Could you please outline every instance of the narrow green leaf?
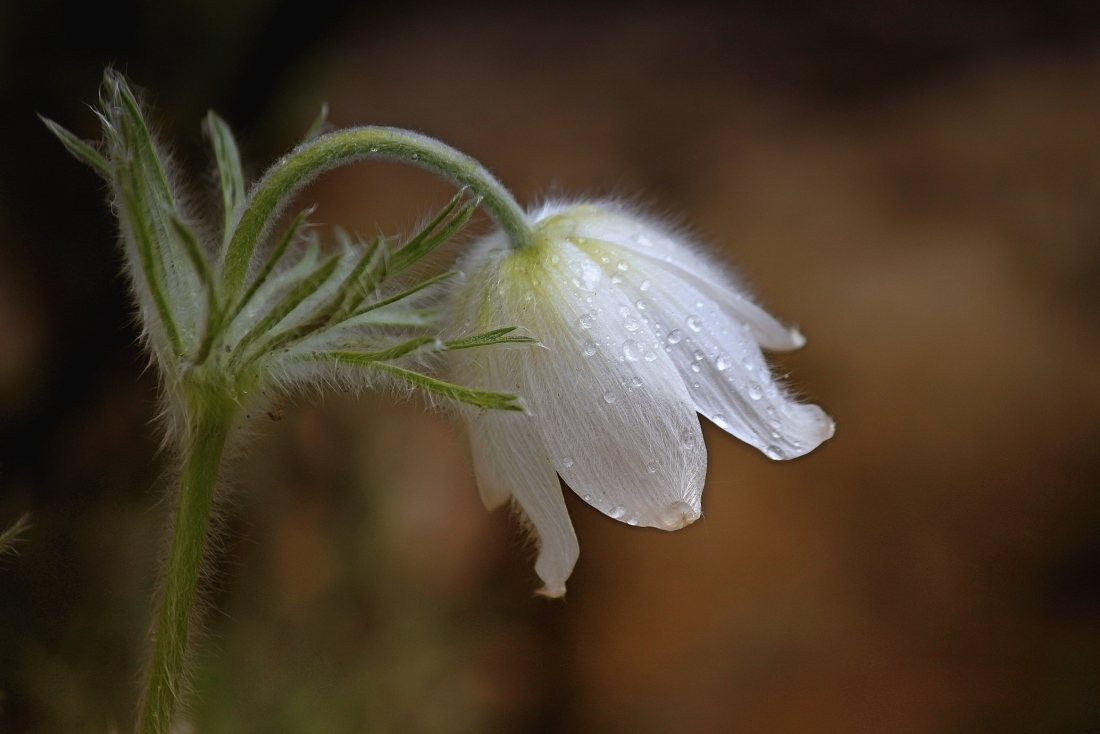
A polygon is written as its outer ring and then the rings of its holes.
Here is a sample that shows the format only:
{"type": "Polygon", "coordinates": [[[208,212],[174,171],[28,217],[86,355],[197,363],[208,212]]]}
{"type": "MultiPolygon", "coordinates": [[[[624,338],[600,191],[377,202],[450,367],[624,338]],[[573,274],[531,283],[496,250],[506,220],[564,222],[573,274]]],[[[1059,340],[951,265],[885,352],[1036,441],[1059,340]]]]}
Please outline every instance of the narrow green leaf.
{"type": "Polygon", "coordinates": [[[524,412],[526,408],[519,402],[519,396],[513,394],[469,388],[450,383],[383,362],[370,363],[369,368],[388,373],[398,377],[416,386],[447,398],[485,409],[506,410],[520,412],[524,412]]]}
{"type": "Polygon", "coordinates": [[[289,290],[271,310],[267,313],[263,319],[244,335],[234,350],[233,362],[239,362],[244,356],[246,349],[258,339],[266,334],[310,296],[314,294],[331,276],[339,263],[339,256],[335,255],[326,260],[307,277],[289,290]]]}
{"type": "Polygon", "coordinates": [[[453,340],[449,340],[444,343],[445,350],[454,350],[508,343],[538,343],[537,339],[524,336],[505,336],[518,327],[507,327],[453,340]]]}
{"type": "Polygon", "coordinates": [[[428,344],[436,343],[436,338],[431,336],[421,336],[382,350],[368,351],[334,350],[315,353],[309,356],[309,360],[334,362],[361,366],[370,366],[374,363],[396,359],[407,355],[428,344]]]}
{"type": "Polygon", "coordinates": [[[219,329],[220,310],[219,308],[216,284],[206,256],[202,251],[197,239],[189,227],[178,216],[173,216],[170,220],[175,234],[182,242],[207,296],[207,311],[204,335],[194,361],[196,365],[202,364],[208,356],[219,329]]]}
{"type": "Polygon", "coordinates": [[[125,219],[124,226],[128,228],[135,243],[145,280],[163,329],[173,351],[177,356],[183,353],[182,343],[165,287],[164,264],[160,257],[159,244],[149,219],[147,204],[141,197],[140,189],[134,182],[130,166],[119,167],[117,178],[121,191],[125,209],[125,219]]]}
{"type": "Polygon", "coordinates": [[[217,165],[223,200],[224,223],[223,236],[223,245],[230,241],[233,228],[247,200],[239,150],[231,130],[225,121],[211,109],[207,115],[204,126],[213,148],[217,165]]]}
{"type": "Polygon", "coordinates": [[[395,295],[379,301],[370,303],[360,309],[355,313],[353,318],[360,316],[369,312],[392,304],[407,298],[424,289],[458,274],[457,271],[450,271],[445,273],[429,278],[395,295]]]}
{"type": "Polygon", "coordinates": [[[108,161],[93,145],[81,139],[54,121],[39,115],[40,119],[74,157],[95,169],[102,176],[109,179],[112,174],[108,161]]]}
{"type": "Polygon", "coordinates": [[[439,323],[440,310],[435,308],[423,309],[393,308],[393,309],[386,308],[371,311],[351,318],[344,322],[342,326],[350,326],[371,325],[416,328],[427,328],[434,327],[439,323]]]}
{"type": "Polygon", "coordinates": [[[269,256],[267,260],[246,292],[232,312],[230,320],[235,319],[251,300],[277,265],[289,246],[296,238],[306,222],[308,215],[312,213],[313,206],[300,212],[292,222],[269,256]]]}
{"type": "Polygon", "coordinates": [[[329,109],[327,103],[322,103],[319,113],[311,124],[303,138],[302,143],[307,143],[313,140],[320,135],[327,121],[327,117],[329,109]]]}
{"type": "Polygon", "coordinates": [[[397,273],[415,263],[445,242],[462,228],[472,215],[480,203],[480,199],[474,199],[459,208],[449,220],[441,226],[438,226],[444,216],[454,209],[458,198],[464,192],[460,192],[434,221],[426,227],[391,257],[388,274],[397,273]]]}

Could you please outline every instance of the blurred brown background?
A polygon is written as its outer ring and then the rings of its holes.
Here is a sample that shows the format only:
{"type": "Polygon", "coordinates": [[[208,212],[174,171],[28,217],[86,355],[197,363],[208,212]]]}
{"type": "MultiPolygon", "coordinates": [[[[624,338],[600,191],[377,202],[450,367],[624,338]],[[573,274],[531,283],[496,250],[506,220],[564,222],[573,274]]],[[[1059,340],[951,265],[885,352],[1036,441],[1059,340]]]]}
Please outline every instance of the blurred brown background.
{"type": "MultiPolygon", "coordinates": [[[[440,137],[484,161],[526,202],[548,194],[622,194],[686,221],[744,274],[773,313],[801,325],[809,346],[774,362],[792,384],[838,419],[837,437],[803,460],[776,464],[708,425],[710,464],[703,520],[676,534],[626,527],[567,496],[583,549],[565,601],[536,599],[531,550],[513,518],[481,509],[460,435],[445,418],[386,396],[295,395],[240,462],[226,509],[192,719],[194,732],[1100,732],[1100,12],[1094,2],[741,3],[734,5],[363,5],[336,0],[63,3],[11,0],[0,7],[0,526],[30,510],[34,525],[19,553],[0,564],[0,732],[100,732],[131,728],[164,519],[153,374],[137,348],[102,186],[53,141],[32,113],[41,112],[89,138],[101,67],[111,62],[149,90],[162,132],[197,183],[212,181],[198,121],[213,106],[236,127],[253,174],[292,145],[325,100],[335,124],[400,124],[440,137]]],[[[307,192],[321,220],[365,232],[404,230],[450,193],[424,173],[375,163],[332,173],[307,192]]]]}

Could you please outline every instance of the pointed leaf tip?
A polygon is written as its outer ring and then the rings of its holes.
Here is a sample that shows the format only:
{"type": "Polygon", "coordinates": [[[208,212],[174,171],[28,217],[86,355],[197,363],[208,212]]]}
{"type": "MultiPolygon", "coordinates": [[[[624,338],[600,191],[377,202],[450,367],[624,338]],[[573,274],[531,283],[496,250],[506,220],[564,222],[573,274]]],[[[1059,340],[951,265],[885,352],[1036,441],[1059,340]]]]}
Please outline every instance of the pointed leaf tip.
{"type": "Polygon", "coordinates": [[[81,139],[71,132],[49,118],[39,115],[40,119],[74,157],[90,166],[104,178],[110,178],[111,170],[107,159],[90,143],[81,139]]]}

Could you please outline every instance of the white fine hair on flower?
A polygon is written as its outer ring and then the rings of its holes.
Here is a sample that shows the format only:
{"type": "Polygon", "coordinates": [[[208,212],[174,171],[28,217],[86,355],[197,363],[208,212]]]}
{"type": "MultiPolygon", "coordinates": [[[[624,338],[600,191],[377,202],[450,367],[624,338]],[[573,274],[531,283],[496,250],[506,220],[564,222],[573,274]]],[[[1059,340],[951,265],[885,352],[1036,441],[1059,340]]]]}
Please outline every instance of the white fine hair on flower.
{"type": "Polygon", "coordinates": [[[508,414],[465,409],[480,492],[490,510],[512,497],[536,531],[540,550],[536,567],[547,595],[560,596],[577,557],[577,545],[555,473],[583,500],[611,517],[630,524],[675,530],[699,518],[707,457],[696,412],[774,459],[789,459],[807,453],[833,434],[833,422],[819,407],[795,402],[774,379],[760,349],[798,349],[806,340],[762,310],[721,270],[674,232],[612,203],[586,204],[549,203],[530,215],[536,239],[528,248],[510,249],[503,235],[495,232],[474,245],[458,266],[467,276],[452,295],[451,329],[457,333],[514,324],[541,343],[508,345],[484,352],[457,352],[449,356],[456,379],[475,388],[515,392],[525,397],[530,414],[508,414]]]}

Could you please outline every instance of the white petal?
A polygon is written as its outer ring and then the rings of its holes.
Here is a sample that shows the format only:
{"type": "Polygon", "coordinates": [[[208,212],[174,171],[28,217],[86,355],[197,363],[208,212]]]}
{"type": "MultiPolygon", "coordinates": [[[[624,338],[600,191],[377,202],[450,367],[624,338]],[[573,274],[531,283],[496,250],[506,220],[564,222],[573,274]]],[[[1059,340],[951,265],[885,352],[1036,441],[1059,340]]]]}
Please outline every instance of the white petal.
{"type": "Polygon", "coordinates": [[[636,263],[639,257],[664,271],[678,274],[680,278],[722,305],[723,309],[749,325],[757,342],[767,349],[786,351],[799,348],[805,344],[805,339],[796,329],[785,326],[745,296],[727,273],[679,241],[677,237],[653,224],[648,224],[618,212],[590,205],[571,209],[570,219],[577,210],[591,214],[576,218],[572,236],[590,238],[614,243],[634,254],[629,260],[636,263]]]}
{"type": "Polygon", "coordinates": [[[774,380],[757,344],[752,326],[702,290],[679,270],[662,263],[636,257],[615,243],[588,241],[585,249],[598,260],[629,258],[628,270],[620,272],[620,287],[645,314],[647,330],[662,342],[662,347],[686,382],[697,410],[729,433],[760,449],[773,459],[790,459],[808,452],[833,435],[833,422],[820,408],[791,400],[774,380]]]}
{"type": "Polygon", "coordinates": [[[534,292],[507,290],[518,278],[501,277],[500,324],[521,324],[540,339],[544,348],[531,348],[531,354],[514,365],[520,377],[518,388],[532,411],[551,462],[574,492],[609,516],[636,525],[676,529],[698,519],[706,465],[706,455],[696,411],[676,367],[644,327],[639,312],[593,261],[569,242],[561,242],[541,248],[542,252],[518,255],[534,292]]]}
{"type": "Polygon", "coordinates": [[[475,470],[480,491],[487,506],[492,502],[500,505],[511,492],[538,536],[539,555],[534,568],[545,585],[542,593],[553,598],[565,594],[565,583],[571,573],[579,554],[579,545],[565,505],[557,475],[545,455],[538,437],[531,432],[533,418],[522,414],[488,411],[470,415],[470,430],[475,470]]]}

